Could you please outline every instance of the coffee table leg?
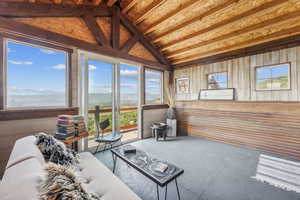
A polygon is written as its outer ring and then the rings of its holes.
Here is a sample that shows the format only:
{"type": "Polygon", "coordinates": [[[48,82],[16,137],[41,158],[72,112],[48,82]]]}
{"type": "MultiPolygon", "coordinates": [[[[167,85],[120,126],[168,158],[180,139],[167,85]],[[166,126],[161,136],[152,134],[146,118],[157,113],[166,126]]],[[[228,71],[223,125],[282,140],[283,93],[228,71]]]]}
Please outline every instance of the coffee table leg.
{"type": "Polygon", "coordinates": [[[180,200],[180,195],[178,187],[177,179],[175,179],[176,186],[177,190],[178,198],[180,200]]]}
{"type": "Polygon", "coordinates": [[[113,168],[113,173],[115,173],[116,164],[117,160],[117,156],[113,155],[113,165],[114,163],[113,168]]]}
{"type": "Polygon", "coordinates": [[[158,184],[156,185],[157,187],[157,199],[159,200],[159,191],[158,184]]]}
{"type": "Polygon", "coordinates": [[[167,199],[167,191],[168,185],[166,185],[165,194],[165,200],[167,199]]]}

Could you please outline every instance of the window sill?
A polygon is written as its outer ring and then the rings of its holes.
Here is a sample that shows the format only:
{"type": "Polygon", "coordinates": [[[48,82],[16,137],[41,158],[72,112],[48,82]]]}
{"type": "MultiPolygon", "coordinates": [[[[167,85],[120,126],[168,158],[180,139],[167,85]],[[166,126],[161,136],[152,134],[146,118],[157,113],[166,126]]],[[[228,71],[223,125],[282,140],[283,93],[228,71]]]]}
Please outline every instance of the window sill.
{"type": "Polygon", "coordinates": [[[29,119],[39,118],[56,117],[59,115],[63,114],[72,115],[77,115],[79,111],[79,108],[77,107],[70,107],[66,108],[50,108],[44,109],[46,108],[37,109],[39,108],[35,109],[9,110],[4,110],[0,111],[0,121],[14,120],[29,119]]]}

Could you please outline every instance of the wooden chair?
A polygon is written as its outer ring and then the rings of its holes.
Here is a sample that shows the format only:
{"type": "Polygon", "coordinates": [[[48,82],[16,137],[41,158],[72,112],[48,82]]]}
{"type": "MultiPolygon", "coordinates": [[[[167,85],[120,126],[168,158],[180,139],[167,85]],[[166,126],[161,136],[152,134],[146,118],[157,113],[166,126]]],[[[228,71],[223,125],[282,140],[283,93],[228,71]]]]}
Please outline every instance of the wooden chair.
{"type": "Polygon", "coordinates": [[[116,133],[104,134],[106,128],[108,128],[110,124],[109,119],[107,119],[100,123],[100,110],[99,106],[96,106],[95,109],[95,132],[96,136],[95,141],[96,143],[97,141],[98,145],[94,154],[98,152],[98,149],[102,142],[103,144],[104,142],[104,148],[101,150],[103,151],[107,150],[107,145],[110,145],[110,148],[112,148],[114,144],[120,141],[122,145],[122,143],[121,138],[122,140],[122,136],[120,133],[116,133]]]}

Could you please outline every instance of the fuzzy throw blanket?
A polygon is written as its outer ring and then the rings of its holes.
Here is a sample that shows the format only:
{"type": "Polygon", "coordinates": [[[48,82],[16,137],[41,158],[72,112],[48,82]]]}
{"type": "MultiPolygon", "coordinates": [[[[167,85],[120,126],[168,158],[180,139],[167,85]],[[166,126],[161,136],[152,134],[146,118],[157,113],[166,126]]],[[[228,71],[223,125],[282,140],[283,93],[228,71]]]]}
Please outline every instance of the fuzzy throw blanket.
{"type": "Polygon", "coordinates": [[[79,157],[76,152],[66,147],[65,144],[57,140],[52,136],[48,135],[44,133],[38,133],[36,136],[36,144],[40,150],[44,157],[47,162],[49,161],[50,162],[70,167],[76,167],[79,161],[79,157]]]}
{"type": "Polygon", "coordinates": [[[40,200],[101,200],[98,196],[92,193],[86,192],[88,191],[84,188],[84,184],[80,180],[79,176],[77,176],[75,172],[65,166],[57,165],[52,163],[46,164],[46,174],[47,174],[45,179],[41,185],[40,190],[40,200]]]}

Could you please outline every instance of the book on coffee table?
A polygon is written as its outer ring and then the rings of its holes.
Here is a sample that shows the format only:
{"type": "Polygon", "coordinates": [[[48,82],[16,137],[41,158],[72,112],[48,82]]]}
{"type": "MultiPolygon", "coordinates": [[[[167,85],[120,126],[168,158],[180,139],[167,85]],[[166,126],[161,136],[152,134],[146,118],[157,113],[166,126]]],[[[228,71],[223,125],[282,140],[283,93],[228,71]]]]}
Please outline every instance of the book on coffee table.
{"type": "Polygon", "coordinates": [[[124,154],[129,153],[136,153],[136,148],[134,146],[128,145],[129,146],[125,146],[121,149],[123,149],[123,152],[124,154]]]}
{"type": "Polygon", "coordinates": [[[153,169],[154,170],[158,172],[164,173],[168,168],[168,165],[164,163],[160,162],[159,161],[153,169]]]}

